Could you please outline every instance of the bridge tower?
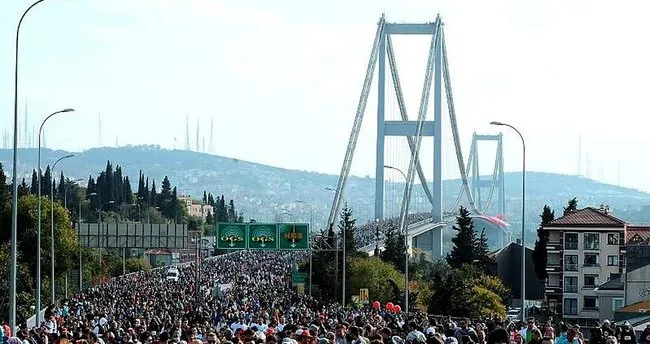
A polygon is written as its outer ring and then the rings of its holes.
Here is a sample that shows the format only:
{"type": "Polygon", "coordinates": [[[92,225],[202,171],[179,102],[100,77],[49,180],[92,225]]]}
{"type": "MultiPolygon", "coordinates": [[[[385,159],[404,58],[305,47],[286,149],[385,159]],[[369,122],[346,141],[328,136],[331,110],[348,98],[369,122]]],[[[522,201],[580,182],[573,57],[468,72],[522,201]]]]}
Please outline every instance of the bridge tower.
{"type": "Polygon", "coordinates": [[[502,134],[492,135],[484,135],[473,133],[472,142],[470,153],[471,158],[468,173],[471,169],[471,188],[474,198],[479,206],[487,202],[486,209],[492,202],[492,196],[495,190],[497,193],[497,214],[505,214],[505,187],[504,170],[503,149],[502,134]],[[479,151],[478,147],[480,142],[492,142],[497,141],[496,155],[494,169],[491,174],[492,179],[482,179],[480,175],[479,166],[479,151]],[[485,188],[489,189],[488,199],[483,200],[481,192],[485,188]]]}
{"type": "Polygon", "coordinates": [[[408,142],[411,153],[417,155],[419,150],[418,131],[420,136],[433,137],[434,142],[433,163],[433,190],[428,189],[427,179],[420,165],[419,158],[415,161],[418,175],[425,192],[432,206],[432,217],[434,222],[441,222],[443,213],[442,207],[442,88],[441,45],[437,44],[440,36],[435,34],[440,20],[439,16],[435,22],[422,24],[412,23],[385,23],[383,32],[379,35],[378,60],[378,87],[376,151],[375,219],[384,220],[384,191],[385,179],[384,175],[385,141],[386,136],[398,136],[407,137],[408,142]],[[404,100],[391,39],[392,35],[427,35],[432,37],[432,41],[429,55],[429,64],[425,73],[425,84],[422,91],[422,97],[420,105],[419,116],[425,119],[431,86],[431,80],[433,76],[434,110],[433,121],[425,121],[409,120],[404,100]],[[386,90],[386,65],[387,59],[400,112],[401,120],[385,120],[386,90]]]}

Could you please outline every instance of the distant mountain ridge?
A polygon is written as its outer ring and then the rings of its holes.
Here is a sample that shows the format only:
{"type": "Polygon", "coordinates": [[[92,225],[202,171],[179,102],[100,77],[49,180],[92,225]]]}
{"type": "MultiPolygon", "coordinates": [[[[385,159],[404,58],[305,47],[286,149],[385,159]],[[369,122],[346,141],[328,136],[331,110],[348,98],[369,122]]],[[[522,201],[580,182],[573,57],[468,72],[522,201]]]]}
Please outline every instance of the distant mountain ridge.
{"type": "MultiPolygon", "coordinates": [[[[321,228],[329,212],[333,193],[324,189],[336,186],[339,176],[321,173],[293,170],[259,164],[238,159],[189,151],[161,149],[157,146],[126,146],[117,148],[95,148],[82,152],[70,152],[46,149],[42,149],[42,166],[51,165],[57,158],[72,153],[77,154],[75,158],[69,159],[59,165],[68,177],[88,179],[89,175],[96,175],[104,169],[109,159],[114,165],[119,164],[134,184],[140,170],[160,183],[166,174],[172,184],[178,187],[179,193],[189,194],[198,199],[204,190],[216,194],[223,194],[228,198],[233,198],[246,219],[253,218],[259,221],[296,220],[309,221],[309,209],[295,200],[308,201],[314,207],[313,218],[315,227],[321,228]]],[[[556,215],[561,214],[561,208],[571,197],[578,197],[581,206],[597,206],[602,203],[610,205],[614,210],[619,209],[629,211],[650,204],[650,194],[638,190],[610,185],[575,176],[538,172],[527,172],[527,227],[536,228],[543,205],[548,204],[556,210],[556,215]]],[[[346,187],[345,200],[351,204],[361,224],[373,218],[374,205],[374,179],[351,176],[346,187]]],[[[506,173],[506,215],[513,227],[520,220],[521,200],[521,172],[506,173]]],[[[19,172],[30,183],[31,171],[37,167],[37,149],[20,149],[19,154],[19,172]]],[[[453,204],[461,185],[460,179],[444,181],[443,192],[445,208],[453,204]]],[[[0,149],[0,160],[8,173],[11,167],[11,150],[0,149]]],[[[415,185],[413,198],[425,198],[420,186],[415,185]]],[[[495,194],[489,213],[495,214],[496,195],[495,194]]],[[[489,191],[485,188],[484,195],[489,191]]]]}

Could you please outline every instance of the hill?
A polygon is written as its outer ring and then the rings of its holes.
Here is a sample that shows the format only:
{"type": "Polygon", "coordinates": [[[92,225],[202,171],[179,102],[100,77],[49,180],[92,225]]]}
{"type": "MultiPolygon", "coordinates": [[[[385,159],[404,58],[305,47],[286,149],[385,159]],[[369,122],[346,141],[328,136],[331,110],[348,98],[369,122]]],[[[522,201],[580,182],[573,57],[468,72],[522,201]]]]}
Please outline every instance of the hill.
{"type": "MultiPolygon", "coordinates": [[[[295,220],[309,221],[309,210],[294,201],[303,199],[314,206],[314,225],[319,227],[326,221],[333,193],[324,189],[336,186],[338,176],[313,172],[284,169],[231,158],[188,151],[162,149],[156,146],[127,146],[118,148],[98,148],[80,152],[72,152],[78,156],[60,164],[68,177],[87,179],[105,168],[107,160],[120,165],[132,181],[137,181],[139,169],[160,181],[166,174],[181,193],[199,197],[203,190],[233,198],[245,217],[260,220],[295,220]]],[[[543,204],[550,204],[558,213],[569,198],[578,197],[581,206],[597,206],[602,203],[610,205],[614,210],[614,215],[618,213],[632,214],[643,206],[650,204],[650,194],[636,190],[601,183],[580,177],[530,171],[527,175],[527,220],[532,231],[537,225],[543,204]]],[[[345,198],[353,207],[361,223],[373,218],[374,178],[350,177],[345,198]]],[[[507,173],[505,178],[506,186],[506,214],[515,227],[519,218],[521,195],[521,173],[507,173]]],[[[21,149],[19,153],[19,170],[29,183],[31,172],[37,165],[37,149],[21,149]]],[[[459,179],[444,181],[444,202],[448,208],[457,196],[461,183],[459,179]]],[[[42,168],[70,152],[42,149],[42,168]]],[[[0,149],[0,160],[9,172],[11,164],[11,150],[0,149]]],[[[423,197],[420,186],[414,186],[414,197],[423,197]]],[[[401,198],[401,190],[396,195],[401,198]]]]}

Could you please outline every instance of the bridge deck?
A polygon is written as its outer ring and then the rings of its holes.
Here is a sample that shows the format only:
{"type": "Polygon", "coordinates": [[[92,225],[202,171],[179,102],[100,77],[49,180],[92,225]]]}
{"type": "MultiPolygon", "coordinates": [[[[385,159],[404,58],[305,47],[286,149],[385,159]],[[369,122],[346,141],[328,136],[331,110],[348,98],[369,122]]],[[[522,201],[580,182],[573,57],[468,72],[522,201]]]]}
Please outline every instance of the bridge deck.
{"type": "MultiPolygon", "coordinates": [[[[436,223],[432,222],[432,217],[424,220],[410,224],[408,227],[408,234],[411,238],[429,231],[436,228],[447,226],[447,222],[440,222],[436,223]]],[[[362,247],[358,249],[371,255],[375,253],[374,252],[376,246],[375,242],[362,247]]],[[[379,248],[382,249],[384,248],[384,242],[382,238],[379,243],[379,248]]]]}

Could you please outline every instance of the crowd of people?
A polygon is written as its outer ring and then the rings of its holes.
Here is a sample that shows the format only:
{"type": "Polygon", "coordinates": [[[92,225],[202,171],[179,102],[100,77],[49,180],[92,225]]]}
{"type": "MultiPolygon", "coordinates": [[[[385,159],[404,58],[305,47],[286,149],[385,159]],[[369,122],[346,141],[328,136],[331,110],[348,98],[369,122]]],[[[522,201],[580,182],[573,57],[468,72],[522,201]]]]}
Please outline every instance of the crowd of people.
{"type": "MultiPolygon", "coordinates": [[[[584,344],[580,329],[560,324],[556,331],[550,323],[539,325],[532,320],[527,323],[515,324],[496,319],[473,320],[463,319],[455,321],[447,317],[434,317],[421,313],[404,314],[373,307],[345,309],[338,304],[319,301],[291,287],[290,274],[305,257],[303,252],[271,251],[240,251],[205,260],[197,271],[194,266],[179,267],[180,277],[177,281],[166,279],[166,268],[123,276],[105,284],[92,287],[55,306],[49,306],[41,326],[34,328],[22,327],[15,332],[5,327],[2,344],[79,344],[143,344],[158,343],[181,344],[446,344],[584,344]]],[[[635,344],[636,338],[628,325],[618,329],[605,324],[598,335],[593,333],[589,341],[598,344],[635,344]]],[[[647,336],[641,336],[640,344],[650,344],[650,328],[647,336]]]]}

